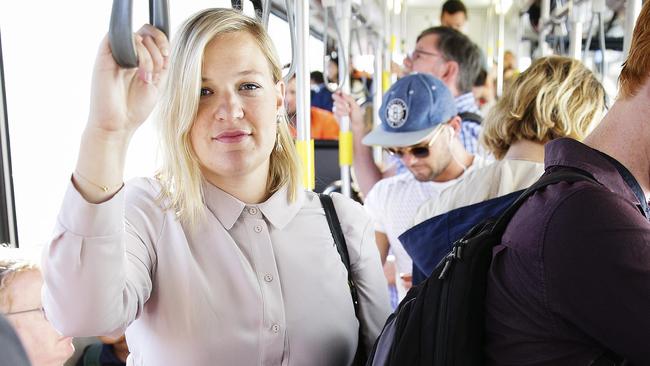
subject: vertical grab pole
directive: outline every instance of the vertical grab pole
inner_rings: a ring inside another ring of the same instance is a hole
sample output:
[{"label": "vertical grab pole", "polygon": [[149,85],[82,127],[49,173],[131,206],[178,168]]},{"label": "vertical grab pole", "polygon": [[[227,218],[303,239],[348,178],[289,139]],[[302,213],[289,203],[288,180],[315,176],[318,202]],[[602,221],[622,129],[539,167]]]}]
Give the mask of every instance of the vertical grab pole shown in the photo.
[{"label": "vertical grab pole", "polygon": [[633,33],[636,22],[641,10],[642,4],[642,0],[627,0],[626,3],[625,24],[624,43],[624,58],[626,59],[629,52],[630,47]]},{"label": "vertical grab pole", "polygon": [[569,5],[569,13],[568,17],[571,25],[571,28],[569,36],[569,57],[578,60],[582,60],[582,42],[583,24],[579,10],[573,0],[570,0]]},{"label": "vertical grab pole", "polygon": [[[339,55],[345,55],[348,57],[339,57],[339,80],[343,81],[341,88],[342,92],[350,94],[350,77],[344,73],[350,73],[348,66],[351,58],[350,51],[350,32],[351,4],[350,0],[342,0],[337,3],[335,20],[338,24],[340,35],[338,46],[339,50]],[[351,169],[353,153],[353,143],[352,134],[350,130],[350,121],[349,116],[343,116],[340,122],[339,151],[339,162],[341,174],[341,192],[344,196],[351,197]],[[348,65],[341,65],[341,62],[348,62]]]},{"label": "vertical grab pole", "polygon": [[505,10],[502,6],[498,14],[498,27],[497,50],[497,78],[496,93],[497,97],[501,97],[503,93],[504,77],[504,59],[505,25]]},{"label": "vertical grab pole", "polygon": [[601,80],[602,82],[604,80],[607,74],[606,49],[606,46],[604,30],[605,26],[604,17],[604,13],[606,10],[606,0],[592,0],[592,8],[593,12],[597,15],[598,23],[598,35],[600,48],[601,62],[601,68],[600,72]]},{"label": "vertical grab pole", "polygon": [[549,56],[550,52],[547,42],[547,37],[550,31],[550,0],[542,0],[541,4],[541,8],[540,29],[538,43],[539,55],[540,57]]},{"label": "vertical grab pole", "polygon": [[391,34],[392,34],[392,15],[391,17],[392,10],[392,6],[389,10],[389,6],[393,4],[393,0],[384,0],[384,5],[383,9],[384,17],[383,29],[384,33],[384,40],[386,47],[384,50],[384,64],[383,66],[384,70],[382,74],[382,91],[385,92],[389,89],[392,83],[391,76],[391,70],[392,54],[394,50],[393,45]]},{"label": "vertical grab pole", "polygon": [[308,53],[306,52],[309,33],[309,7],[308,2],[299,0],[293,2],[294,12],[288,11],[288,16],[292,16],[295,12],[296,36],[295,54],[297,58],[292,63],[296,65],[296,113],[297,135],[296,146],[301,159],[303,171],[303,184],[306,189],[313,190],[315,186],[314,153],[314,142],[311,136],[310,105],[310,89],[308,72]]},{"label": "vertical grab pole", "polygon": [[[382,82],[383,62],[383,58],[385,50],[383,37],[380,33],[376,33],[374,37],[375,46],[374,65],[374,78],[373,87],[374,91],[373,98],[373,125],[377,126],[381,123],[379,113],[383,96]],[[373,149],[373,155],[375,163],[381,163],[382,159],[382,151],[380,147],[376,146]]]},{"label": "vertical grab pole", "polygon": [[4,243],[10,244],[10,247],[19,247],[16,217],[14,188],[11,158],[11,153],[6,99],[4,69],[4,63],[2,53],[2,44],[0,35],[0,137],[0,174],[2,174],[2,178],[0,178],[0,190],[2,190],[2,198],[0,198],[1,209],[0,217],[2,217],[2,222],[0,222],[0,237]]}]

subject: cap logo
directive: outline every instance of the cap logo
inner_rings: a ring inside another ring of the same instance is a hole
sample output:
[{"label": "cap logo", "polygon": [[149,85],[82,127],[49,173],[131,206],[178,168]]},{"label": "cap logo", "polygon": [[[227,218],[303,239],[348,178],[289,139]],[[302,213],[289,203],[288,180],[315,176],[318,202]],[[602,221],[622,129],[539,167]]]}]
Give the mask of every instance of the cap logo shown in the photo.
[{"label": "cap logo", "polygon": [[386,117],[388,125],[393,128],[398,128],[404,125],[407,119],[408,115],[408,109],[406,104],[403,100],[399,98],[395,98],[388,102],[386,109]]}]

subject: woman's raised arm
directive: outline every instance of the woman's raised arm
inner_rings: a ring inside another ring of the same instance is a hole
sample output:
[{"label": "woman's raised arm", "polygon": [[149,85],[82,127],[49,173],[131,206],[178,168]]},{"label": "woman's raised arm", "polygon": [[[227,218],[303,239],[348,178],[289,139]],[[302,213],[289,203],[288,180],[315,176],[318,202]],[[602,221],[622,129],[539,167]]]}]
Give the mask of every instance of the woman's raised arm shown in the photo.
[{"label": "woman's raised arm", "polygon": [[139,63],[137,68],[129,69],[122,68],[113,60],[108,35],[102,40],[96,60],[93,74],[89,117],[88,122],[82,137],[77,165],[73,177],[73,181],[77,189],[88,202],[97,203],[105,201],[114,195],[122,186],[124,162],[129,142],[134,133],[150,114],[159,98],[167,77],[170,51],[169,43],[164,33],[151,25],[144,25],[134,36],[134,42],[137,51]]}]

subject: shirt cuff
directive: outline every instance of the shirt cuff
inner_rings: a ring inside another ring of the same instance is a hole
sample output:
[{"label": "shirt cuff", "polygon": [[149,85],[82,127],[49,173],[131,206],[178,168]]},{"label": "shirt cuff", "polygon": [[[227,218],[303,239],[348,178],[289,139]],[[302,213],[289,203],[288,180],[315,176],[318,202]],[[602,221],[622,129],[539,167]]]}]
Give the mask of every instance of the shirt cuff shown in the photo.
[{"label": "shirt cuff", "polygon": [[97,204],[87,202],[70,181],[65,194],[61,210],[59,213],[59,222],[65,230],[80,236],[87,237],[98,237],[114,235],[123,231],[124,225],[124,210],[125,206],[124,185],[110,200]]}]

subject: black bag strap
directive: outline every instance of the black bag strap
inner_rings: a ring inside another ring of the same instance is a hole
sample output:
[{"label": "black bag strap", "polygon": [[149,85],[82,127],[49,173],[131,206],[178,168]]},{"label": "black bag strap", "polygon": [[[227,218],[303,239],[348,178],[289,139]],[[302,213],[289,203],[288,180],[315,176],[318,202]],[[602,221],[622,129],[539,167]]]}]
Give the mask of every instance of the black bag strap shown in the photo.
[{"label": "black bag strap", "polygon": [[476,113],[470,112],[463,112],[458,114],[462,121],[474,122],[480,125],[483,121],[483,117],[480,115]]},{"label": "black bag strap", "polygon": [[348,283],[356,316],[359,322],[359,341],[353,365],[364,365],[366,357],[363,341],[360,313],[360,306],[357,288],[353,276],[346,242],[331,196],[324,194],[318,194],[320,200],[326,216],[328,224],[336,246],[342,261],[347,270],[348,276]]},{"label": "black bag strap", "polygon": [[569,169],[562,169],[546,173],[534,184],[521,194],[512,205],[508,207],[504,213],[497,219],[491,231],[492,233],[502,235],[508,224],[519,208],[525,201],[537,191],[542,189],[550,185],[562,182],[567,182],[571,183],[581,181],[589,181],[596,184],[599,184],[592,175],[585,171],[574,168]]},{"label": "black bag strap", "polygon": [[611,351],[607,350],[596,359],[591,362],[588,366],[629,366],[628,361],[621,357]]}]

